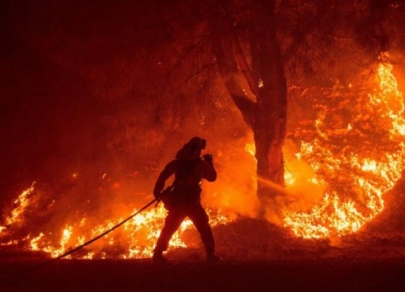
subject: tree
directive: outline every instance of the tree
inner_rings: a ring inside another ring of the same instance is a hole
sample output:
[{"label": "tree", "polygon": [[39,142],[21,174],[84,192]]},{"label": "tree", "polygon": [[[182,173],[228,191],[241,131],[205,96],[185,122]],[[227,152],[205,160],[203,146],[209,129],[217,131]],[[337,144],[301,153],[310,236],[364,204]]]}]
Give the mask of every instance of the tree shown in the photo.
[{"label": "tree", "polygon": [[[309,7],[313,9],[311,18],[305,22],[299,34],[294,35],[289,42],[289,45],[282,49],[279,33],[280,19],[276,12],[285,3],[276,3],[276,1],[247,1],[241,4],[242,1],[220,1],[216,17],[210,20],[212,35],[212,49],[217,61],[219,70],[229,92],[235,104],[241,112],[246,122],[253,131],[256,149],[257,169],[257,176],[280,186],[284,187],[284,163],[282,149],[286,133],[287,121],[287,94],[286,65],[291,58],[305,41],[308,34],[312,33],[325,15],[326,4],[306,7],[303,3],[301,9],[307,12]],[[258,179],[257,194],[264,203],[276,195],[278,191],[270,191],[267,186]],[[243,16],[238,15],[238,9],[243,11]]]},{"label": "tree", "polygon": [[[280,48],[276,40],[275,19],[275,1],[270,1],[266,3],[254,3],[258,5],[250,9],[252,19],[256,19],[256,25],[251,25],[248,29],[250,33],[249,40],[249,54],[252,64],[248,64],[247,55],[243,49],[238,36],[232,29],[234,21],[229,11],[229,6],[223,5],[215,20],[211,20],[211,28],[213,32],[212,45],[213,52],[217,59],[219,69],[228,90],[235,104],[241,112],[246,122],[253,131],[256,149],[257,169],[257,176],[270,180],[279,185],[284,185],[284,176],[282,147],[286,132],[287,94],[287,85]],[[267,199],[268,190],[258,181],[258,196],[262,199]]]},{"label": "tree", "polygon": [[[387,50],[395,33],[392,23],[402,11],[397,1],[381,1],[377,0],[344,2],[335,0],[324,1],[304,0],[285,1],[281,0],[237,0],[193,1],[174,1],[163,9],[158,9],[159,0],[152,3],[155,10],[147,15],[154,16],[153,21],[147,20],[148,25],[144,25],[144,36],[153,35],[152,41],[144,42],[142,49],[147,60],[144,65],[147,70],[137,70],[155,86],[160,83],[162,101],[171,94],[170,102],[178,103],[184,94],[168,93],[172,87],[177,92],[191,91],[202,98],[207,96],[195,89],[195,83],[190,85],[187,81],[198,79],[199,83],[218,82],[212,75],[219,74],[231,98],[248,126],[253,132],[256,149],[257,176],[277,186],[284,187],[284,169],[283,146],[287,130],[288,86],[303,77],[312,85],[330,82],[332,71],[339,67],[339,62],[344,62],[345,67],[365,67],[369,60],[375,61],[381,50]],[[270,189],[267,184],[258,179],[257,188],[257,196],[265,203],[273,200],[279,193],[277,187]],[[159,117],[155,120],[162,124],[168,121],[179,123],[179,119],[168,119],[161,121]],[[176,127],[172,122],[167,124]]]}]

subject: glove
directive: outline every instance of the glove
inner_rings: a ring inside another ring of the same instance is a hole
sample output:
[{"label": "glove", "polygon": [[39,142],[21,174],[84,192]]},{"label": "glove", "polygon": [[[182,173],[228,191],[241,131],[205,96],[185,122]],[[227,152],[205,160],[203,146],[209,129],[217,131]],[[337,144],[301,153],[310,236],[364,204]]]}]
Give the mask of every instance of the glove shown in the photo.
[{"label": "glove", "polygon": [[154,189],[153,194],[155,198],[155,199],[160,200],[161,198],[161,194],[162,196],[161,190],[157,189]]},{"label": "glove", "polygon": [[207,163],[212,164],[213,158],[211,154],[205,154],[204,156],[203,154],[204,161],[209,162]]}]

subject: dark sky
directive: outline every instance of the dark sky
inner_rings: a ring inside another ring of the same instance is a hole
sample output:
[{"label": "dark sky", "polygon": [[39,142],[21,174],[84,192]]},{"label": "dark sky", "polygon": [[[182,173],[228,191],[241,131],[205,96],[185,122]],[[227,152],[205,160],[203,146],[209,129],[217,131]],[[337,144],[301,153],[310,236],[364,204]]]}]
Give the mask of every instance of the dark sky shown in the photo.
[{"label": "dark sky", "polygon": [[136,28],[136,14],[140,7],[128,5],[128,1],[51,1],[47,0],[35,1],[5,1],[0,2],[0,112],[0,130],[2,141],[0,148],[0,161],[1,171],[0,188],[4,190],[2,196],[10,196],[28,182],[53,173],[59,173],[72,161],[76,162],[75,167],[83,161],[100,160],[100,155],[94,152],[95,147],[102,150],[105,143],[103,136],[105,130],[97,122],[102,114],[109,110],[104,101],[100,100],[100,92],[107,91],[105,81],[101,76],[106,64],[118,53],[121,57],[128,53],[129,47],[125,45],[125,37]]}]

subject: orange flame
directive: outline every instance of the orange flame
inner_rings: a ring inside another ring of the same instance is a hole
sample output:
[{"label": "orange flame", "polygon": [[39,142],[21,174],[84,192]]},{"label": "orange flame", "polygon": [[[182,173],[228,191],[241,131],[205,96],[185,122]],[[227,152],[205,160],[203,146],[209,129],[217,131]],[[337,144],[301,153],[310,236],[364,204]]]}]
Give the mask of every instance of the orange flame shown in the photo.
[{"label": "orange flame", "polygon": [[[34,190],[34,186],[36,182],[33,182],[31,186],[22,192],[14,202],[15,206],[16,205],[9,216],[5,218],[5,221],[7,225],[11,225],[18,222],[23,220],[23,215],[25,211],[29,204],[30,200],[29,196]],[[0,234],[7,230],[7,226],[0,226]],[[6,244],[8,245],[12,244],[16,242],[14,239],[10,244]]]},{"label": "orange flame", "polygon": [[36,182],[33,182],[32,185],[28,189],[24,190],[14,202],[16,206],[12,211],[10,216],[6,218],[6,222],[8,226],[19,221],[22,220],[22,216],[26,208],[29,204],[30,200],[29,201],[29,196],[34,190],[34,186]]},{"label": "orange flame", "polygon": [[[352,199],[343,199],[340,192],[329,186],[322,200],[314,206],[310,212],[299,212],[287,211],[284,220],[284,225],[292,230],[297,236],[305,238],[322,238],[340,236],[356,232],[366,223],[371,220],[384,209],[383,194],[391,188],[400,177],[401,171],[404,167],[405,145],[402,141],[405,134],[404,106],[402,94],[397,88],[397,83],[392,71],[392,64],[381,62],[378,66],[376,80],[379,87],[374,93],[368,95],[368,100],[361,104],[363,112],[359,112],[354,118],[354,123],[349,123],[346,128],[336,129],[326,129],[324,122],[326,118],[326,112],[321,112],[315,124],[318,137],[312,143],[302,142],[301,151],[297,154],[298,158],[304,160],[312,156],[321,154],[322,159],[309,159],[309,164],[316,173],[331,173],[339,181],[345,173],[350,173],[350,184],[345,186],[348,191],[356,194],[361,198],[356,201]],[[345,148],[341,147],[339,154],[322,146],[322,141],[330,141],[340,134],[359,135],[362,142],[373,142],[375,138],[364,133],[369,126],[364,120],[366,116],[381,120],[386,129],[377,129],[389,133],[384,136],[391,152],[386,153],[377,150],[382,141],[378,139],[375,144],[359,151],[359,145],[351,145]],[[361,121],[364,129],[356,128],[355,123]],[[373,113],[379,116],[373,117]]]},{"label": "orange flame", "polygon": [[[140,258],[149,257],[153,254],[153,249],[164,223],[166,215],[166,210],[161,204],[158,207],[150,210],[145,210],[124,224],[120,229],[108,234],[93,243],[90,249],[84,249],[78,253],[73,257],[84,259],[93,259],[96,255],[100,258],[112,257],[131,258]],[[67,225],[60,231],[60,239],[56,242],[48,237],[52,234],[41,232],[36,236],[32,238],[30,233],[25,238],[18,240],[11,240],[1,243],[1,245],[16,245],[26,241],[28,249],[35,251],[42,251],[54,258],[61,256],[72,248],[82,245],[86,242],[107,231],[123,220],[107,220],[103,223],[93,227],[89,226],[87,218],[83,218],[75,224],[71,225]],[[30,194],[34,191],[35,181],[31,187],[23,191],[15,201],[16,206],[12,211],[10,216],[6,218],[7,225],[9,225],[23,220],[25,211],[30,202]],[[185,220],[173,237],[170,242],[170,248],[187,247],[186,243],[182,239],[183,233],[194,227],[190,220]],[[210,224],[213,226],[227,222],[230,220],[219,211],[206,210],[210,215]],[[116,245],[123,248],[119,252],[107,250],[110,248],[114,249]],[[0,233],[8,228],[1,226]],[[72,258],[74,255],[69,255],[65,258]],[[133,213],[138,212],[135,209]]]},{"label": "orange flame", "polygon": [[[125,250],[120,251],[118,256],[125,259],[132,258],[143,258],[152,256],[154,246],[162,228],[167,213],[162,205],[154,209],[140,213],[124,224],[121,231],[117,231],[107,234],[92,245],[92,250],[86,250],[76,257],[84,259],[93,259],[96,253],[101,258],[116,256],[116,254],[111,255],[106,252],[107,246],[121,245],[125,245]],[[58,244],[51,244],[42,233],[38,236],[30,241],[30,246],[32,250],[41,250],[47,252],[54,258],[62,255],[70,249],[80,245],[112,228],[122,220],[122,218],[116,221],[108,220],[104,223],[96,226],[91,229],[85,224],[86,220],[82,220],[76,225],[67,226],[62,230],[60,239]],[[194,226],[190,220],[185,220],[173,237],[170,242],[171,249],[179,247],[187,247],[182,238],[183,233]],[[211,225],[217,225],[227,222],[228,218],[220,213],[216,214],[212,214],[213,211],[208,210],[211,215]],[[72,258],[71,254],[65,258]]]}]

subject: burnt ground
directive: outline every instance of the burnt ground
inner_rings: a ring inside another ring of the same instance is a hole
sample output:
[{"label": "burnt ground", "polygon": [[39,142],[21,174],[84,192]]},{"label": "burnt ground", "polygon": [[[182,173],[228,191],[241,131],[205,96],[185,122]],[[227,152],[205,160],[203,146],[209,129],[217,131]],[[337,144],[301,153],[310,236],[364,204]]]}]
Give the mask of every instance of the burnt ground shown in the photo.
[{"label": "burnt ground", "polygon": [[[22,246],[8,246],[0,245],[0,292],[37,291],[275,291],[405,291],[405,245],[403,208],[398,208],[395,216],[382,215],[378,222],[352,235],[341,238],[333,238],[325,240],[307,240],[293,236],[285,229],[264,221],[255,219],[243,219],[213,228],[219,254],[224,260],[216,263],[206,262],[199,237],[194,229],[182,235],[190,248],[172,250],[167,253],[170,263],[157,265],[152,263],[150,259],[118,260],[120,249],[104,250],[104,254],[110,254],[104,259],[82,260],[78,258],[83,250],[72,254],[73,259],[50,260],[45,253],[28,251]],[[91,249],[91,245],[84,249]]]},{"label": "burnt ground", "polygon": [[[223,261],[216,263],[206,262],[197,232],[193,229],[183,235],[190,248],[170,250],[167,255],[171,263],[158,265],[152,263],[150,259],[124,260],[117,260],[119,249],[113,251],[107,259],[82,260],[78,259],[82,250],[72,254],[73,259],[51,260],[43,253],[24,250],[23,246],[0,246],[0,292],[35,291],[229,291],[399,291],[405,291],[405,241],[403,229],[396,227],[401,232],[393,232],[392,225],[402,225],[403,217],[397,216],[398,223],[389,217],[384,217],[379,224],[347,237],[323,240],[305,240],[291,235],[287,230],[261,220],[244,219],[221,226],[216,226],[213,230],[217,243],[218,254],[222,256]],[[83,249],[92,249],[90,245]]]},{"label": "burnt ground", "polygon": [[338,240],[305,240],[293,237],[282,229],[263,221],[253,220],[244,220],[213,229],[218,247],[218,252],[224,260],[214,263],[205,261],[196,231],[184,235],[193,248],[171,250],[167,254],[170,264],[153,264],[150,259],[118,260],[113,258],[88,260],[70,259],[51,260],[43,254],[5,247],[0,247],[0,292],[27,291],[405,291],[405,239],[401,236],[378,236],[363,232]]},{"label": "burnt ground", "polygon": [[344,257],[329,259],[310,259],[251,261],[238,261],[226,260],[216,263],[212,263],[198,260],[192,261],[174,261],[168,264],[154,264],[149,260],[62,260],[41,266],[41,261],[35,260],[15,261],[7,261],[0,264],[2,278],[0,286],[0,291],[156,291],[405,291],[405,258],[385,259],[353,259]]}]

